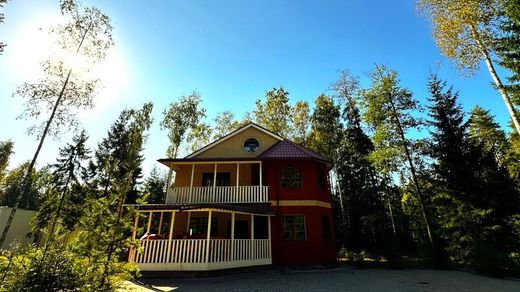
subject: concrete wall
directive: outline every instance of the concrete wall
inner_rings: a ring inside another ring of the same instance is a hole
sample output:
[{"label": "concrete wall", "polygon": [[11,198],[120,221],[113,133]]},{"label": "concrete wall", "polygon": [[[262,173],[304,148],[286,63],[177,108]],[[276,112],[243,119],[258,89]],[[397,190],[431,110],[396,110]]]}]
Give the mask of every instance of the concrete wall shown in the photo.
[{"label": "concrete wall", "polygon": [[[32,244],[32,237],[27,236],[31,231],[32,227],[30,223],[32,218],[36,215],[36,211],[21,209],[17,209],[14,219],[7,236],[6,240],[0,248],[3,249],[9,249],[9,245],[17,238],[24,244]],[[13,208],[2,206],[0,208],[0,232],[2,232],[7,222],[10,213]]]}]

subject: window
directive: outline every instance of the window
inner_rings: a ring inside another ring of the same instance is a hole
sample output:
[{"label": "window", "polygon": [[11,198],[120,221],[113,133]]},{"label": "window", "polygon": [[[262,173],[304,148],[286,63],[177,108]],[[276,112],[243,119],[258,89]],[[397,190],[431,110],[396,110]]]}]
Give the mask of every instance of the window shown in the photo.
[{"label": "window", "polygon": [[291,216],[283,216],[283,236],[285,240],[305,240],[305,221],[303,215],[295,215]]},{"label": "window", "polygon": [[328,240],[332,239],[331,238],[330,223],[329,217],[325,216],[322,216],[321,219],[322,227],[322,231],[323,239]]},{"label": "window", "polygon": [[300,171],[298,168],[289,166],[290,167],[286,167],[282,170],[281,181],[281,187],[288,188],[301,188],[301,176]]},{"label": "window", "polygon": [[248,138],[250,139],[245,140],[244,145],[244,151],[248,153],[253,153],[257,151],[259,147],[259,141],[253,138]]},{"label": "window", "polygon": [[316,181],[318,189],[321,190],[325,190],[326,185],[325,182],[325,178],[324,173],[322,169],[318,167],[317,169],[316,167],[316,174],[315,172],[316,177]]},{"label": "window", "polygon": [[[230,181],[231,173],[229,172],[217,172],[216,181],[216,186],[230,186]],[[213,186],[214,173],[203,173],[202,180],[202,186]]]},{"label": "window", "polygon": [[[196,217],[194,218],[190,218],[190,235],[207,234],[208,222],[208,218],[206,217]],[[212,217],[211,223],[211,227],[210,231],[212,236],[216,235],[217,231],[218,222],[218,218],[216,217]]]}]

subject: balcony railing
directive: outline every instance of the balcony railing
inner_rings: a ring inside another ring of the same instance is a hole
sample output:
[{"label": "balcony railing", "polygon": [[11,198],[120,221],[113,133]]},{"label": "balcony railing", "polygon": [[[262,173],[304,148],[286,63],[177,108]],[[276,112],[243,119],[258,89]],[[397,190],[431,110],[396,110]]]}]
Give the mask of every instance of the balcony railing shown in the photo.
[{"label": "balcony railing", "polygon": [[141,240],[140,243],[141,248],[139,253],[134,248],[130,252],[129,261],[136,263],[141,270],[168,270],[172,271],[185,270],[209,270],[271,264],[271,241],[266,239],[180,239],[178,240]]},{"label": "balcony railing", "polygon": [[268,186],[217,186],[215,187],[176,187],[169,189],[167,194],[166,203],[247,203],[261,203],[268,202]]}]

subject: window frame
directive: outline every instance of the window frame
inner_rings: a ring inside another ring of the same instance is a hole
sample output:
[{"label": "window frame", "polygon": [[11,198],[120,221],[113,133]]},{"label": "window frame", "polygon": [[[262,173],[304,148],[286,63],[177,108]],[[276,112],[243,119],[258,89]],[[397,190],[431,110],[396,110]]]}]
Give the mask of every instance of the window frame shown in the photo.
[{"label": "window frame", "polygon": [[[291,165],[287,165],[281,169],[280,176],[280,187],[283,188],[295,189],[299,189],[303,188],[302,172],[300,168]],[[293,169],[296,170],[299,177],[298,184],[295,184],[295,181],[290,182],[290,184],[284,185],[284,172],[289,169]]]},{"label": "window frame", "polygon": [[[282,236],[283,240],[290,241],[307,241],[306,222],[305,215],[301,214],[284,214],[286,215],[282,215]],[[286,218],[290,218],[291,217],[300,217],[303,219],[301,223],[303,227],[303,238],[299,238],[295,235],[299,232],[296,231],[296,223],[294,220],[291,224],[291,227],[290,236],[286,238]]]},{"label": "window frame", "polygon": [[[322,238],[322,239],[326,241],[330,241],[332,238],[331,224],[331,220],[329,216],[321,216],[320,215],[321,219]],[[326,224],[323,223],[327,222],[326,223]],[[324,220],[325,219],[327,220]],[[325,226],[326,225],[328,226]]]},{"label": "window frame", "polygon": [[[261,144],[258,138],[254,137],[247,137],[242,144],[242,149],[245,153],[249,154],[253,154],[258,152],[260,150],[261,146]],[[258,144],[257,148],[253,151],[250,151],[246,150],[246,142],[250,141],[248,140],[254,140]]]},{"label": "window frame", "polygon": [[315,170],[316,181],[316,185],[318,190],[323,191],[327,189],[327,181],[325,173],[322,168],[318,166]]}]

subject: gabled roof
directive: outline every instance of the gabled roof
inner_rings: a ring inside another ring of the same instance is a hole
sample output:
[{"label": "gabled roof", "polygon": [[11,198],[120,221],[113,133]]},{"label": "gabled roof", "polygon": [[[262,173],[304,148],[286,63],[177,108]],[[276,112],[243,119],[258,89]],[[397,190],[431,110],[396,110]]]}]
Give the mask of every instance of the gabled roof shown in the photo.
[{"label": "gabled roof", "polygon": [[285,139],[284,140],[275,144],[258,156],[258,158],[263,159],[313,159],[318,160],[324,162],[328,164],[332,164],[333,162],[322,156],[308,149],[289,140]]},{"label": "gabled roof", "polygon": [[284,138],[258,125],[254,123],[251,122],[247,124],[226,135],[219,139],[194,152],[186,156],[185,158],[192,158],[217,145],[242,132],[250,128],[254,128],[281,141],[285,139]]}]

